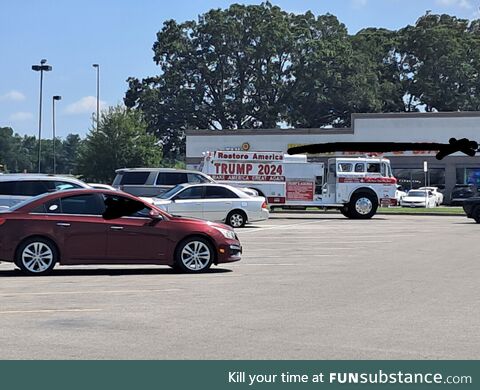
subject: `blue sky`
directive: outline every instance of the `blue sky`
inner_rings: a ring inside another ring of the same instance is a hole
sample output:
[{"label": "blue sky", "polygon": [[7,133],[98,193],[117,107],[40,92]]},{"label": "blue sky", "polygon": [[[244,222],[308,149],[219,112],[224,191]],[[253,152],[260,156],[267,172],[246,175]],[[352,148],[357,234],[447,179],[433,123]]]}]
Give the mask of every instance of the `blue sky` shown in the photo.
[{"label": "blue sky", "polygon": [[[198,1],[110,0],[55,1],[51,0],[34,1],[30,0],[9,1],[3,0],[0,9],[0,126],[9,126],[21,134],[38,134],[38,115],[39,73],[31,71],[31,66],[45,57],[53,67],[53,71],[45,74],[44,85],[43,136],[51,136],[52,95],[60,95],[64,98],[57,104],[57,134],[62,137],[70,133],[78,133],[84,136],[91,126],[91,114],[95,111],[96,75],[92,63],[99,63],[101,68],[101,100],[103,106],[114,105],[121,102],[127,87],[126,79],[131,76],[140,78],[157,74],[158,70],[152,60],[152,48],[156,33],[167,19],[182,21],[193,19],[212,8],[226,8],[235,1],[211,0]],[[337,16],[347,27],[351,34],[365,27],[381,27],[396,29],[413,23],[427,10],[437,13],[447,13],[472,20],[479,17],[479,0],[275,0],[271,2],[290,12],[303,13],[309,9],[317,15],[329,12]],[[262,1],[237,1],[244,4],[257,4]]]}]

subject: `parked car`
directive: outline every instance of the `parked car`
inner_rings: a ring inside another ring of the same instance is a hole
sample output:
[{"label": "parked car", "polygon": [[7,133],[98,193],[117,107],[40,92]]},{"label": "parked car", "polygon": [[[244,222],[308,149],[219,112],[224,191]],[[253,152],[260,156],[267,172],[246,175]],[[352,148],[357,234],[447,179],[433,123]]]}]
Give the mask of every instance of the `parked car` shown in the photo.
[{"label": "parked car", "polygon": [[45,193],[63,190],[85,188],[92,188],[85,183],[72,177],[59,176],[44,174],[2,174],[0,177],[0,206],[5,206],[10,207],[29,198]]},{"label": "parked car", "polygon": [[[193,184],[202,183],[216,183],[211,177],[201,172],[193,170],[184,170],[169,168],[125,168],[116,170],[116,176],[112,184],[113,187],[136,196],[143,197],[155,197],[173,188],[177,185],[187,183]],[[258,196],[258,192],[250,188],[239,188],[244,192],[252,196]]]},{"label": "parked car", "polygon": [[437,199],[431,191],[416,189],[414,190],[410,190],[405,197],[401,200],[401,207],[424,207],[429,208],[436,207]]},{"label": "parked car", "polygon": [[464,211],[465,212],[467,217],[470,218],[474,219],[476,223],[480,223],[480,197],[476,196],[464,200],[462,204]]},{"label": "parked car", "polygon": [[395,196],[397,205],[399,205],[401,204],[401,200],[408,194],[402,189],[404,188],[400,185],[397,185],[396,188]]},{"label": "parked car", "polygon": [[467,199],[477,195],[478,194],[476,186],[472,184],[458,184],[456,185],[455,185],[451,193],[451,204],[454,205],[462,205],[466,198]]},{"label": "parked car", "polygon": [[269,214],[265,198],[261,197],[251,197],[239,189],[228,185],[209,183],[207,184],[195,184],[197,185],[183,184],[179,185],[159,196],[154,198],[142,198],[146,201],[152,202],[156,206],[172,214],[224,222],[229,225],[236,228],[242,227],[248,222],[258,221],[268,219]]},{"label": "parked car", "polygon": [[117,189],[112,186],[108,185],[109,184],[93,183],[86,183],[92,188],[97,189],[101,189],[114,191],[118,191]]},{"label": "parked car", "polygon": [[63,191],[38,196],[18,204],[8,210],[0,211],[0,261],[13,262],[26,273],[33,275],[43,275],[51,271],[57,262],[61,265],[96,264],[162,264],[171,266],[185,272],[201,272],[207,270],[211,265],[241,260],[242,249],[239,240],[232,228],[226,225],[194,219],[175,217],[156,207],[130,195],[113,191],[84,189]]},{"label": "parked car", "polygon": [[182,170],[170,168],[125,168],[116,170],[116,176],[112,184],[113,187],[136,196],[149,197],[155,197],[174,187],[179,184],[188,183],[208,183],[214,181],[210,177],[200,172],[187,170]]},{"label": "parked car", "polygon": [[436,198],[437,201],[436,204],[438,206],[442,204],[444,200],[444,195],[440,192],[438,187],[435,187],[430,186],[426,187],[420,187],[419,190],[426,190],[432,192],[432,193]]}]

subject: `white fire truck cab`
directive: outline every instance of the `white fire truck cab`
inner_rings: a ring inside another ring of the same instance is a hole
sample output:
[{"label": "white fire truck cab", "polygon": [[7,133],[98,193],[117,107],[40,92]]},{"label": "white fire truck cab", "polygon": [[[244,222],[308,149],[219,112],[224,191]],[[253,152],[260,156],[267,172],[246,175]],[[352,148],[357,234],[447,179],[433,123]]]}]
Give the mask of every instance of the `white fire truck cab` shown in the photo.
[{"label": "white fire truck cab", "polygon": [[277,152],[214,151],[205,153],[200,169],[218,182],[255,189],[259,194],[267,199],[271,209],[276,207],[289,208],[299,208],[314,207],[339,209],[345,217],[357,219],[371,218],[376,212],[379,205],[395,205],[396,180],[393,176],[389,160],[381,157],[364,157],[330,158],[327,164],[307,161],[305,154],[292,156]]}]

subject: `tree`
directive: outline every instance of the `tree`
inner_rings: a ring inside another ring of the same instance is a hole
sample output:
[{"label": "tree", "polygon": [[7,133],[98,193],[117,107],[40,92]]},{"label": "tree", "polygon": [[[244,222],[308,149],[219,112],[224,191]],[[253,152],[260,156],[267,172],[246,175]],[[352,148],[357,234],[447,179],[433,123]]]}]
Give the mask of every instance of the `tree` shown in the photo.
[{"label": "tree", "polygon": [[140,112],[134,109],[130,109],[120,106],[110,108],[102,113],[98,127],[91,130],[81,145],[78,166],[78,171],[86,181],[97,181],[107,183],[111,183],[114,177],[116,169],[126,167],[159,166],[162,159],[162,151],[158,141],[153,135],[147,134],[146,129],[146,124]]},{"label": "tree", "polygon": [[184,130],[189,128],[228,129],[277,127],[284,116],[284,102],[288,95],[287,81],[290,77],[290,56],[292,44],[292,35],[289,29],[291,15],[268,3],[260,5],[246,6],[236,4],[225,10],[212,10],[199,17],[198,22],[190,21],[179,23],[172,20],[165,22],[163,28],[157,35],[157,40],[153,46],[154,60],[160,67],[160,75],[140,80],[131,77],[124,103],[129,107],[138,107],[144,112],[150,131],[158,136],[164,145],[164,156],[174,158],[179,152],[183,153]]},{"label": "tree", "polygon": [[477,110],[480,108],[479,83],[480,35],[478,29],[478,21],[472,22],[447,15],[426,14],[419,19],[414,26],[407,26],[399,31],[399,36],[401,40],[400,50],[400,57],[404,58],[403,69],[404,78],[409,81],[408,93],[410,104],[418,106],[424,105],[426,111],[435,111]]}]

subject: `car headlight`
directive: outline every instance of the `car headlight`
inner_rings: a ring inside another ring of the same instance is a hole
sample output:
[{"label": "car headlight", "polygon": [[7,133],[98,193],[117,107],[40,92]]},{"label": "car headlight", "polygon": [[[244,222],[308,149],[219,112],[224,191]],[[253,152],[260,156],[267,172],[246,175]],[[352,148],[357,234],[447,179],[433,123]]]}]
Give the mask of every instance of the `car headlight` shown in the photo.
[{"label": "car headlight", "polygon": [[235,233],[234,231],[221,228],[217,227],[214,227],[214,229],[215,229],[221,233],[225,238],[232,239],[236,239]]}]

